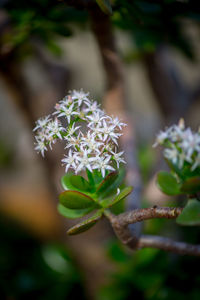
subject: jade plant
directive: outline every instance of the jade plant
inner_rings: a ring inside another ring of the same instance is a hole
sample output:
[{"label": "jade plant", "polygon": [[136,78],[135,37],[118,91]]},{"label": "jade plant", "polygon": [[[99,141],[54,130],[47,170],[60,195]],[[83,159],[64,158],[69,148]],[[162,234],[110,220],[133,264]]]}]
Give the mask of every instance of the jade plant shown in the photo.
[{"label": "jade plant", "polygon": [[168,165],[170,170],[169,172],[163,171],[159,172],[157,176],[157,184],[163,193],[171,196],[186,195],[186,203],[181,214],[177,217],[176,222],[182,225],[200,225],[200,149],[200,131],[194,132],[189,128],[185,128],[184,120],[181,119],[178,125],[174,125],[159,133],[154,146],[161,145],[164,147],[164,157]]},{"label": "jade plant", "polygon": [[[61,163],[65,166],[65,174],[61,179],[62,186],[65,191],[60,194],[59,199],[58,210],[64,217],[73,219],[82,217],[90,213],[90,216],[80,223],[68,230],[68,234],[77,234],[87,230],[98,222],[101,217],[107,214],[110,208],[115,204],[129,195],[133,188],[130,186],[119,189],[124,179],[125,171],[120,165],[125,163],[123,156],[123,152],[118,152],[118,139],[122,134],[122,128],[127,125],[118,119],[107,115],[96,101],[92,101],[89,97],[89,93],[74,90],[55,106],[55,110],[52,114],[38,120],[34,129],[36,132],[36,143],[35,149],[44,156],[48,148],[52,149],[52,145],[58,140],[63,140],[65,144],[65,149],[66,153]],[[88,175],[84,177],[79,174],[80,172]]]},{"label": "jade plant", "polygon": [[[52,149],[53,144],[58,140],[62,140],[65,144],[66,153],[61,161],[65,168],[65,174],[61,179],[61,183],[64,190],[59,196],[58,210],[62,216],[73,219],[85,217],[83,221],[68,230],[68,234],[72,235],[84,232],[97,223],[104,214],[109,219],[114,229],[123,242],[127,244],[127,226],[132,223],[155,217],[176,218],[177,223],[183,225],[200,225],[200,203],[199,199],[200,185],[200,132],[193,132],[190,128],[186,128],[182,118],[178,125],[174,125],[161,132],[157,135],[155,146],[160,145],[164,147],[164,157],[169,167],[169,172],[163,171],[159,172],[157,178],[157,184],[161,191],[170,196],[186,195],[186,205],[175,209],[154,207],[145,209],[136,209],[127,214],[113,215],[110,209],[115,204],[125,198],[131,193],[133,188],[129,186],[122,185],[125,174],[125,170],[121,165],[126,163],[123,157],[123,151],[119,151],[118,140],[122,133],[122,128],[127,125],[115,117],[109,116],[102,110],[97,102],[91,100],[88,93],[74,90],[55,105],[55,110],[52,114],[38,120],[34,129],[36,142],[35,149],[44,156],[48,148]],[[142,239],[143,243],[136,242],[140,247],[149,246],[149,240],[146,245]]]}]

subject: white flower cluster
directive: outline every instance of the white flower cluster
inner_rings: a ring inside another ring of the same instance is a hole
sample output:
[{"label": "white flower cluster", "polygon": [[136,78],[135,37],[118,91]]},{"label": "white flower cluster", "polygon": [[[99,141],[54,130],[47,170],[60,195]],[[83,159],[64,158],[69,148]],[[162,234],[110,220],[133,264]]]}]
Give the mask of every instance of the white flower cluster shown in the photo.
[{"label": "white flower cluster", "polygon": [[184,120],[182,118],[177,125],[174,125],[168,128],[164,131],[162,131],[157,135],[156,142],[153,146],[155,147],[159,144],[164,146],[165,148],[164,152],[164,156],[174,164],[176,164],[180,169],[186,164],[190,166],[191,172],[200,167],[200,131],[194,132],[189,128],[185,128]]},{"label": "white flower cluster", "polygon": [[[123,152],[117,152],[118,139],[121,135],[120,131],[125,124],[121,122],[118,118],[108,116],[99,106],[96,101],[91,101],[89,98],[89,93],[85,93],[81,90],[77,91],[74,90],[55,106],[55,111],[52,115],[57,115],[54,119],[49,116],[38,120],[34,129],[37,133],[36,137],[36,145],[35,149],[44,156],[45,151],[47,151],[47,146],[52,147],[52,143],[55,143],[57,139],[66,140],[66,145],[67,153],[61,162],[66,165],[65,171],[67,172],[69,168],[74,169],[75,173],[88,169],[91,173],[94,169],[100,170],[103,177],[104,177],[107,170],[115,170],[114,167],[119,168],[119,163],[125,163],[125,162],[122,156]],[[66,120],[66,126],[63,126],[59,118]]]}]

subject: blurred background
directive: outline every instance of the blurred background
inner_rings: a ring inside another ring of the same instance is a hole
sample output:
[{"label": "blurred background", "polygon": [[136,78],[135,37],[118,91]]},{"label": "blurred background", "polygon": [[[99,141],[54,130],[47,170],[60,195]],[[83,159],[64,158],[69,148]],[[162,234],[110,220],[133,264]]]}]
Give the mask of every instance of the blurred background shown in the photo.
[{"label": "blurred background", "polygon": [[[87,232],[75,237],[67,237],[66,230],[73,222],[60,217],[57,211],[58,195],[61,191],[60,177],[65,173],[60,161],[63,155],[63,144],[57,145],[42,159],[34,150],[34,135],[32,131],[37,119],[52,112],[55,104],[63,98],[70,90],[83,88],[85,92],[89,91],[92,98],[102,104],[107,111],[129,119],[131,123],[130,131],[134,140],[132,154],[135,158],[137,171],[140,181],[132,182],[133,186],[140,182],[139,196],[143,206],[176,204],[178,200],[164,196],[156,189],[154,175],[157,170],[165,167],[158,150],[152,149],[156,133],[161,129],[184,117],[186,124],[196,130],[199,125],[200,101],[200,4],[194,0],[71,0],[67,1],[57,0],[0,0],[0,216],[0,297],[7,300],[24,299],[93,299],[101,300],[154,299],[200,299],[200,286],[199,259],[151,249],[140,250],[134,253],[123,247],[116,238],[108,222],[104,220]],[[199,243],[200,232],[199,228],[186,228],[175,225],[173,221],[153,220],[145,223],[142,230],[146,233],[163,235],[193,243]],[[115,208],[117,213],[122,212],[124,205]]]}]

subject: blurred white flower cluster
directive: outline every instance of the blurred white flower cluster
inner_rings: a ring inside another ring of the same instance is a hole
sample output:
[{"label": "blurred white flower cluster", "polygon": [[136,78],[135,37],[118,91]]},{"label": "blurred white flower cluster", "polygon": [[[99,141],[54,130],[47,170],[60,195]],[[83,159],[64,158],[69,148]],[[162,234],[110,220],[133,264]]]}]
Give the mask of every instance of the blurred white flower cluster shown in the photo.
[{"label": "blurred white flower cluster", "polygon": [[[74,90],[55,106],[55,111],[52,115],[38,120],[33,131],[38,131],[35,137],[36,141],[36,145],[35,149],[44,156],[45,151],[55,143],[57,139],[64,140],[66,144],[65,148],[67,153],[61,162],[66,166],[65,172],[70,168],[74,169],[75,173],[88,169],[91,173],[94,169],[100,170],[103,177],[104,177],[107,170],[115,170],[116,167],[119,168],[119,163],[125,163],[125,162],[122,156],[123,152],[117,152],[118,139],[121,135],[120,131],[126,124],[122,123],[119,119],[108,116],[99,106],[96,101],[91,101],[89,98],[89,93],[84,93],[82,90],[78,91]],[[61,123],[65,122],[65,126]]]},{"label": "blurred white flower cluster", "polygon": [[184,120],[180,118],[178,125],[174,125],[168,128],[164,131],[160,131],[160,132],[157,136],[155,144],[152,146],[162,145],[165,147],[164,152],[164,156],[170,161],[181,169],[185,164],[190,166],[191,172],[200,167],[200,131],[194,132],[189,128],[185,128]]}]

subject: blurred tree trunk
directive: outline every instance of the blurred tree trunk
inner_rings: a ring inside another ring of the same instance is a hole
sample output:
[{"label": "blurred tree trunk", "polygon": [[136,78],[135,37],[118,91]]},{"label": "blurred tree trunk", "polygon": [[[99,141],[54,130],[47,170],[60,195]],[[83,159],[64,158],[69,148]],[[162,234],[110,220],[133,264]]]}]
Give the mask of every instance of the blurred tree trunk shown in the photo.
[{"label": "blurred tree trunk", "polygon": [[167,46],[162,46],[157,48],[155,52],[146,54],[142,57],[146,68],[147,75],[159,107],[166,124],[175,122],[182,117],[186,117],[187,114],[194,101],[198,100],[200,95],[200,91],[199,84],[195,87],[189,87],[185,84],[183,79],[179,71],[172,60]]},{"label": "blurred tree trunk", "polygon": [[[117,51],[114,35],[112,29],[112,24],[109,16],[105,14],[98,8],[89,10],[92,30],[98,46],[105,74],[106,91],[104,97],[104,106],[109,115],[119,116],[128,126],[123,129],[123,134],[120,141],[121,147],[124,151],[125,159],[127,163],[127,172],[126,181],[128,185],[134,185],[134,193],[129,196],[126,202],[126,209],[131,210],[140,207],[142,185],[138,163],[137,155],[136,136],[132,117],[128,112],[128,108],[126,91],[126,87],[124,79],[124,70],[123,65]],[[127,233],[130,238],[130,242],[132,245],[137,243],[137,239],[140,234],[141,226],[140,223],[129,226]]]}]

